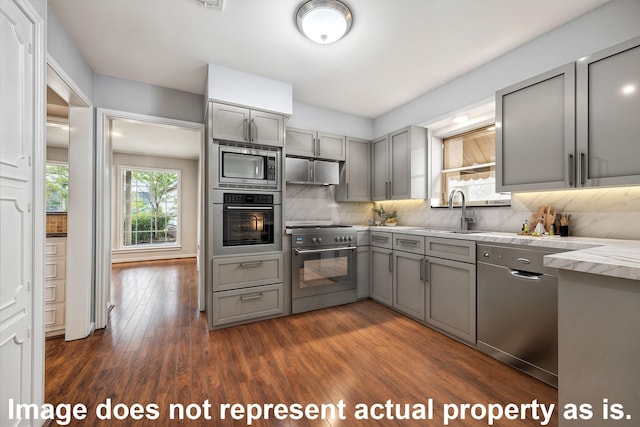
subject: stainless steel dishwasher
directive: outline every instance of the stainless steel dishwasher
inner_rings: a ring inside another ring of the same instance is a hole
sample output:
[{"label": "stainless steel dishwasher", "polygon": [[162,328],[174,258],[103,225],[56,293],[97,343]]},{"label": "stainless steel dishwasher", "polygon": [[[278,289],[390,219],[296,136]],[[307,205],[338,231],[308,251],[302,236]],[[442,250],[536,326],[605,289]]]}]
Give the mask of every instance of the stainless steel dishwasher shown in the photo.
[{"label": "stainless steel dishwasher", "polygon": [[543,255],[559,252],[551,250],[517,246],[499,245],[477,245],[477,348],[483,352],[555,387],[558,383],[558,307],[557,270],[543,267]]}]

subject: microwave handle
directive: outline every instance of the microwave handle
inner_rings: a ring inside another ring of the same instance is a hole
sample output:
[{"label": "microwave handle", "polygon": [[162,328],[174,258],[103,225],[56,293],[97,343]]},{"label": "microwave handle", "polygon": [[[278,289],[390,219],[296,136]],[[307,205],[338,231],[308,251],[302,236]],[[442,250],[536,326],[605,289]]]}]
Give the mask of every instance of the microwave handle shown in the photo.
[{"label": "microwave handle", "polygon": [[273,210],[273,206],[226,206],[225,209],[232,210]]}]

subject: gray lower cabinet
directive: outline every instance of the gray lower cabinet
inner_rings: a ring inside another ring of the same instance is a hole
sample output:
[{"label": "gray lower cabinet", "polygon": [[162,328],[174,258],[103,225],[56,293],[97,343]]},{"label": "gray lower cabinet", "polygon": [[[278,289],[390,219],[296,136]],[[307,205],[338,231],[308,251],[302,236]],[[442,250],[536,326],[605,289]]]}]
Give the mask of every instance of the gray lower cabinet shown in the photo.
[{"label": "gray lower cabinet", "polygon": [[346,144],[346,161],[340,164],[340,184],[336,188],[336,201],[345,202],[345,201],[364,202],[371,201],[371,145],[370,141],[356,138],[347,137]]},{"label": "gray lower cabinet", "polygon": [[427,237],[425,242],[426,264],[425,278],[427,282],[426,307],[426,323],[450,335],[476,345],[476,250],[475,241],[470,241],[458,239]]},{"label": "gray lower cabinet", "polygon": [[393,279],[393,264],[392,237],[392,233],[374,232],[370,232],[370,270],[371,274],[370,279],[371,284],[370,293],[370,297],[375,300],[391,307],[393,303],[392,287]]},{"label": "gray lower cabinet", "polygon": [[431,257],[426,258],[426,279],[427,283],[426,300],[426,323],[451,335],[473,344],[476,344],[476,265],[472,264]]},{"label": "gray lower cabinet", "polygon": [[640,146],[637,142],[637,136],[640,132],[640,101],[637,72],[640,68],[640,36],[630,40],[511,86],[496,92],[496,191],[522,191],[640,184]]},{"label": "gray lower cabinet", "polygon": [[210,329],[214,329],[278,316],[286,314],[284,288],[284,256],[280,253],[259,255],[230,257],[217,257],[212,260],[211,291],[209,299],[210,306],[207,312]]},{"label": "gray lower cabinet", "polygon": [[393,308],[396,310],[425,322],[425,314],[426,302],[425,298],[426,286],[424,278],[424,270],[425,256],[414,254],[408,252],[394,251],[393,256],[394,260],[393,283]]},{"label": "gray lower cabinet", "polygon": [[216,326],[222,326],[241,323],[280,315],[284,313],[284,295],[283,283],[218,292],[213,293],[212,304],[212,312],[214,313],[213,324]]},{"label": "gray lower cabinet", "polygon": [[363,299],[368,298],[370,294],[370,260],[369,231],[357,231],[357,238],[357,299]]}]

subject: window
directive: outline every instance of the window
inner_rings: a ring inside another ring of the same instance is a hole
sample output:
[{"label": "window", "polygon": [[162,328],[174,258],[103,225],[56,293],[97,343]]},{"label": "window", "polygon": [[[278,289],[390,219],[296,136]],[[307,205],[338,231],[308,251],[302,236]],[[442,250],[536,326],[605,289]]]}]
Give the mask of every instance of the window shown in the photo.
[{"label": "window", "polygon": [[445,205],[448,201],[448,195],[454,190],[458,188],[464,191],[468,206],[510,204],[510,193],[496,193],[495,188],[495,126],[491,125],[443,139],[442,190],[440,204]]},{"label": "window", "polygon": [[179,244],[179,203],[180,171],[174,170],[140,169],[136,168],[119,167],[121,211],[121,248],[140,248],[156,246],[174,246]]},{"label": "window", "polygon": [[46,164],[46,212],[68,212],[69,183],[69,170],[67,165],[59,164]]}]

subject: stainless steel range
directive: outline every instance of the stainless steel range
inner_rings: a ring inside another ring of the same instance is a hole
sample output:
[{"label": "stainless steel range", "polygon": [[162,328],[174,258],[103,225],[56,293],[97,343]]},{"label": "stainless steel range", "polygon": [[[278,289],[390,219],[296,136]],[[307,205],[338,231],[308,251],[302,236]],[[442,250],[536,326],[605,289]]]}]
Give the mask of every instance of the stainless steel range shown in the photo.
[{"label": "stainless steel range", "polygon": [[324,225],[307,225],[305,226],[288,226],[292,231],[292,248],[291,255],[292,277],[292,313],[299,313],[332,306],[354,302],[357,298],[357,273],[356,230],[348,226]]}]

